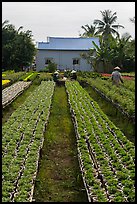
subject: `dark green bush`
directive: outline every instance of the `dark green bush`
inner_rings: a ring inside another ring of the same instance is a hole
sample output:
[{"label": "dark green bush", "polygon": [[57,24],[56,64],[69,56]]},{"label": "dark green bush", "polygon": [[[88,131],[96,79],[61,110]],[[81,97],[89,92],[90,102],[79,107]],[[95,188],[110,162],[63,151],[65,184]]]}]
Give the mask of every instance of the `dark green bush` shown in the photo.
[{"label": "dark green bush", "polygon": [[39,71],[42,72],[48,72],[52,73],[56,71],[57,69],[57,64],[53,62],[50,62],[47,67],[46,67]]}]

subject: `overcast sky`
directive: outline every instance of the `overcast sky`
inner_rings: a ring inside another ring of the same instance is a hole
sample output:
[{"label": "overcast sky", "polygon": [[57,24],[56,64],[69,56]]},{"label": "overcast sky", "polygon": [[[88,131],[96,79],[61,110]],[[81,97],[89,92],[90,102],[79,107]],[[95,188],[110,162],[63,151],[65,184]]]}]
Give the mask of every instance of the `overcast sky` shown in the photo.
[{"label": "overcast sky", "polygon": [[116,12],[117,18],[116,24],[121,24],[126,28],[122,29],[122,28],[117,31],[121,34],[127,32],[135,39],[135,24],[130,21],[129,18],[133,18],[135,15],[135,2],[2,2],[2,22],[5,20],[9,20],[10,23],[14,25],[17,30],[22,25],[24,31],[31,30],[32,32],[33,38],[35,42],[40,41],[47,41],[47,36],[54,37],[79,37],[79,34],[81,34],[85,31],[80,27],[87,24],[91,25],[96,18],[102,20],[102,16],[100,11],[108,10],[112,10],[112,13]]}]

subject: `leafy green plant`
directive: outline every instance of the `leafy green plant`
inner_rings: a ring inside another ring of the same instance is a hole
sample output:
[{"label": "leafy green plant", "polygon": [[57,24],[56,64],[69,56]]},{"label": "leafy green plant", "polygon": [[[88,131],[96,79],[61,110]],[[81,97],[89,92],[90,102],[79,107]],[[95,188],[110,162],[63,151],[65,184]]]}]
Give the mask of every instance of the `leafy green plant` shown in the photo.
[{"label": "leafy green plant", "polygon": [[[41,83],[41,84],[26,100],[22,106],[18,108],[4,125],[2,128],[3,130],[3,150],[4,150],[2,163],[3,173],[2,171],[3,181],[3,186],[5,190],[4,192],[3,199],[8,201],[10,198],[9,192],[11,188],[5,187],[11,183],[15,182],[20,183],[15,190],[19,191],[18,197],[13,196],[11,202],[13,202],[15,197],[15,201],[30,201],[29,194],[31,190],[33,184],[35,172],[37,171],[37,164],[39,157],[39,149],[41,144],[35,135],[36,130],[42,140],[43,136],[42,127],[43,129],[45,125],[45,121],[40,120],[40,118],[45,109],[49,110],[52,102],[51,100],[54,90],[55,83],[50,81],[46,81]],[[45,119],[48,120],[48,112],[45,112]],[[22,178],[26,179],[23,186],[21,182]],[[34,115],[34,118],[37,120],[32,120]],[[26,185],[29,184],[31,183],[32,185]],[[44,101],[46,97],[46,102]],[[20,175],[22,175],[20,179]],[[21,127],[21,132],[20,130]]]},{"label": "leafy green plant", "polygon": [[[98,179],[100,179],[100,182],[105,182],[106,186],[109,190],[110,196],[112,195],[116,200],[120,200],[125,201],[125,198],[123,198],[122,189],[119,189],[118,183],[123,181],[129,176],[133,182],[134,179],[132,174],[134,174],[131,169],[126,165],[127,157],[133,165],[132,155],[128,150],[125,144],[131,143],[128,140],[120,130],[120,129],[115,126],[101,110],[96,102],[91,98],[89,96],[85,90],[80,86],[78,82],[70,82],[66,81],[66,87],[68,94],[68,100],[70,100],[70,107],[75,113],[74,117],[77,122],[76,129],[79,130],[80,128],[80,132],[78,140],[78,145],[82,160],[84,170],[85,180],[93,189],[97,189],[101,185],[96,183],[98,177],[94,177],[97,170],[100,172]],[[99,193],[97,190],[92,193],[95,194],[97,198]],[[91,167],[91,171],[87,170]],[[91,166],[90,163],[94,163]],[[103,163],[104,159],[106,162]],[[123,160],[121,159],[125,156]],[[123,171],[123,167],[125,168]]]}]

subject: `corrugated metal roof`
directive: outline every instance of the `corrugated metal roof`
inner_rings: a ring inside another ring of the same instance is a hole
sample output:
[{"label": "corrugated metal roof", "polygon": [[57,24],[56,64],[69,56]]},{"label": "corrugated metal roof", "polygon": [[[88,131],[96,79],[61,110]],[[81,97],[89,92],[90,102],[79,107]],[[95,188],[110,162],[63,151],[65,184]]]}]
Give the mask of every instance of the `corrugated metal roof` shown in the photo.
[{"label": "corrugated metal roof", "polygon": [[90,48],[94,48],[94,46],[92,42],[93,40],[99,47],[99,38],[70,38],[66,37],[68,38],[62,37],[49,37],[48,40],[48,42],[38,42],[37,45],[37,49],[54,50],[89,50]]}]

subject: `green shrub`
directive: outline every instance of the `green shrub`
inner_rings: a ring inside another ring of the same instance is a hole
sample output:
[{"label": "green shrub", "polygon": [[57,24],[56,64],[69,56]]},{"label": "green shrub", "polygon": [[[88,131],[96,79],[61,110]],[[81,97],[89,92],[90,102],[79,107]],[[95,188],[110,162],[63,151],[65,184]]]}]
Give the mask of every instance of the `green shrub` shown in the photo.
[{"label": "green shrub", "polygon": [[47,66],[41,70],[39,71],[42,72],[51,72],[52,73],[56,71],[57,69],[57,64],[53,62],[51,62],[47,65],[49,66]]}]

